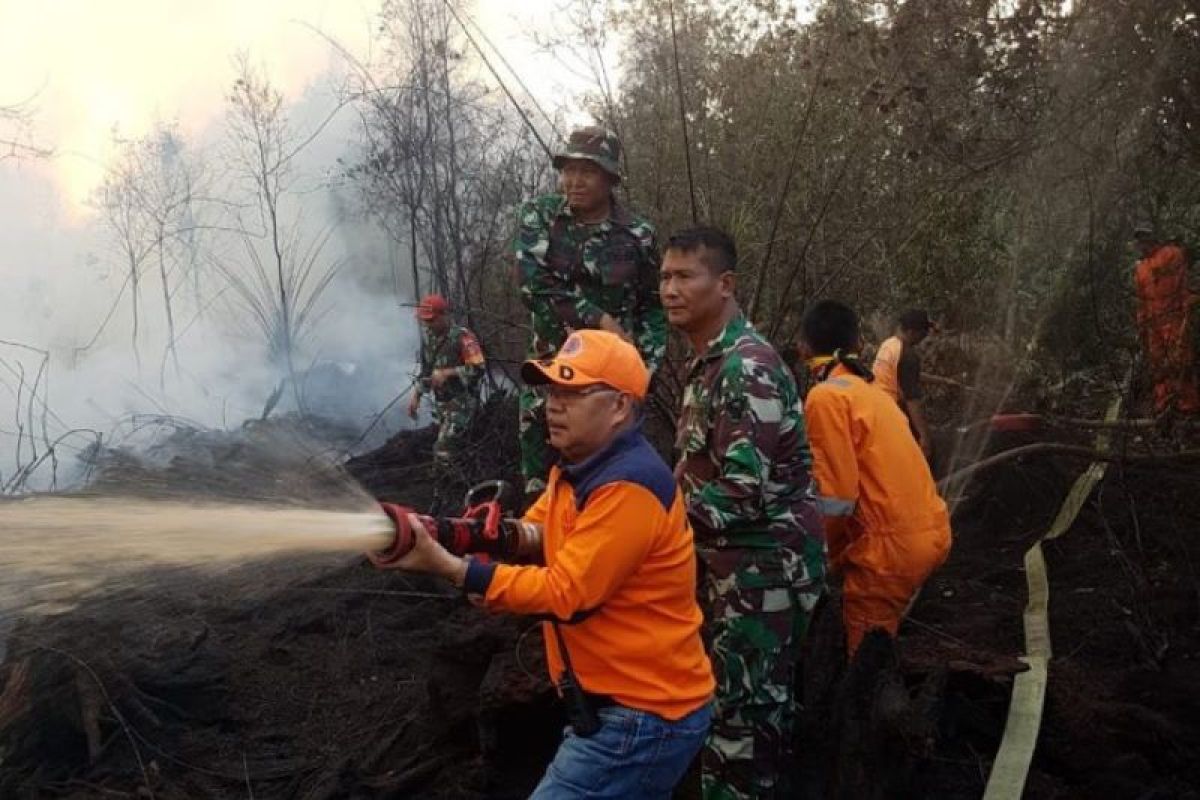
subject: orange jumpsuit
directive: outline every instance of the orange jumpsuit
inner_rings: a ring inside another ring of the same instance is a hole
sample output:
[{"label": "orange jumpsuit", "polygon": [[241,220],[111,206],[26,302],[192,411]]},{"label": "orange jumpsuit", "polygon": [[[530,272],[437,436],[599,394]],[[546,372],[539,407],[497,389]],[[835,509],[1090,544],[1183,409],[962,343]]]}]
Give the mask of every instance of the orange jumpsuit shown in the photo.
[{"label": "orange jumpsuit", "polygon": [[902,396],[898,378],[899,364],[904,345],[898,336],[892,336],[884,341],[879,348],[871,370],[875,377],[874,385],[882,390],[898,403],[902,401]]},{"label": "orange jumpsuit", "polygon": [[949,551],[951,536],[948,511],[943,500],[938,496],[931,472],[900,408],[885,392],[862,379],[842,365],[836,365],[826,380],[811,389],[804,405],[814,461],[813,470],[825,519],[830,568],[843,574],[843,610],[849,654],[853,654],[867,631],[878,626],[894,635],[913,597],[934,569],[944,561]]},{"label": "orange jumpsuit", "polygon": [[1200,389],[1197,384],[1197,372],[1193,347],[1189,334],[1189,324],[1197,299],[1188,286],[1186,258],[1182,249],[1176,245],[1165,244],[1159,246],[1149,255],[1138,262],[1135,269],[1135,281],[1138,301],[1137,321],[1154,383],[1155,410],[1160,413],[1167,410],[1173,403],[1178,410],[1185,413],[1200,413]]}]

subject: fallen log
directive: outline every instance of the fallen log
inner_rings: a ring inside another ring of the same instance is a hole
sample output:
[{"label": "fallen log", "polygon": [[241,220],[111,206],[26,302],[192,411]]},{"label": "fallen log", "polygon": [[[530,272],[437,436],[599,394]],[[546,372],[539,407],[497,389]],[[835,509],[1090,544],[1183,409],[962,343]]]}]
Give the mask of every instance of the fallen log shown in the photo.
[{"label": "fallen log", "polygon": [[1200,420],[1184,419],[1176,419],[1168,421],[1158,418],[1142,418],[1118,420],[1112,421],[1043,415],[1043,419],[1047,424],[1058,427],[1092,430],[1152,430],[1157,428],[1176,429],[1200,430]]},{"label": "fallen log", "polygon": [[1087,446],[1048,442],[1042,442],[1025,445],[1000,452],[955,471],[944,477],[938,482],[939,489],[944,490],[953,482],[963,480],[975,473],[1024,456],[1048,454],[1065,456],[1093,461],[1117,462],[1138,464],[1167,463],[1200,459],[1200,449],[1186,450],[1169,453],[1126,453],[1098,450]]}]

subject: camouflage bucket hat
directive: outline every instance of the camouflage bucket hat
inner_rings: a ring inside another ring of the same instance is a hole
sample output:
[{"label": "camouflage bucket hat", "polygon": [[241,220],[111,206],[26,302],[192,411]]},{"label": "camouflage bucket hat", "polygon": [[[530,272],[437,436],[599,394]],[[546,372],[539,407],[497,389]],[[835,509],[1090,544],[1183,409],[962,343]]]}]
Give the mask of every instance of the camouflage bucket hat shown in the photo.
[{"label": "camouflage bucket hat", "polygon": [[559,151],[553,155],[552,162],[556,169],[561,169],[565,160],[576,159],[589,160],[597,164],[617,180],[621,179],[619,164],[621,149],[620,141],[614,133],[598,126],[588,126],[574,130]]}]

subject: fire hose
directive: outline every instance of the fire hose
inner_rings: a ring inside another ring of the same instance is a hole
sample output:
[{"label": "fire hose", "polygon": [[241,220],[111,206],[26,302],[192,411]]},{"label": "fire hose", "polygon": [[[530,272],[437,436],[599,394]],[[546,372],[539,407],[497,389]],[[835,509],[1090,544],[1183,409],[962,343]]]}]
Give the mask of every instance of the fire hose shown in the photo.
[{"label": "fire hose", "polygon": [[540,561],[542,554],[542,531],[540,526],[507,516],[507,504],[513,493],[506,481],[494,480],[481,483],[469,489],[464,500],[464,511],[458,517],[435,517],[418,513],[410,507],[391,503],[382,503],[382,508],[395,527],[395,534],[389,546],[381,550],[368,553],[369,560],[377,566],[388,566],[400,560],[412,550],[416,542],[412,521],[414,516],[429,534],[448,551],[459,556],[471,555],[511,562]]},{"label": "fire hose", "polygon": [[[505,501],[513,496],[509,486],[505,481],[495,480],[478,484],[467,492],[462,515],[458,517],[435,517],[416,513],[411,507],[382,502],[383,509],[395,526],[395,535],[388,548],[366,554],[377,567],[392,565],[409,553],[415,545],[414,517],[439,544],[455,555],[509,561],[540,561],[542,557],[542,527],[506,516]],[[578,682],[558,620],[545,620],[550,623],[563,668],[556,685],[565,702],[568,719],[576,735],[587,737],[600,730],[601,724],[591,700]]]}]

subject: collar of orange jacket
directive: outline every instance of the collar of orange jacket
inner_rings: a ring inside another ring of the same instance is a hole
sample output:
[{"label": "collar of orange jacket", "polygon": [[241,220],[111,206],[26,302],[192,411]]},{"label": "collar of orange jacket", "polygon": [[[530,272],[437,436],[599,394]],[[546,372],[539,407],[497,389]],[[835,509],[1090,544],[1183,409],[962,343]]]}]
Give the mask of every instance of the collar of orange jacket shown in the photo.
[{"label": "collar of orange jacket", "polygon": [[805,361],[806,366],[811,372],[816,373],[827,365],[834,361],[836,357],[828,355],[813,356]]},{"label": "collar of orange jacket", "polygon": [[859,359],[859,353],[850,353],[843,356],[839,354],[816,356],[807,360],[806,364],[818,381],[823,381],[833,376],[852,375],[860,378],[869,383],[874,381],[874,374]]}]

